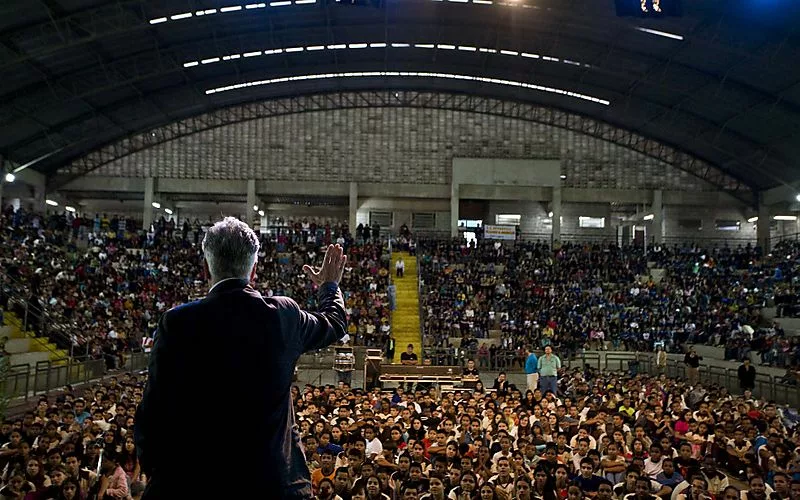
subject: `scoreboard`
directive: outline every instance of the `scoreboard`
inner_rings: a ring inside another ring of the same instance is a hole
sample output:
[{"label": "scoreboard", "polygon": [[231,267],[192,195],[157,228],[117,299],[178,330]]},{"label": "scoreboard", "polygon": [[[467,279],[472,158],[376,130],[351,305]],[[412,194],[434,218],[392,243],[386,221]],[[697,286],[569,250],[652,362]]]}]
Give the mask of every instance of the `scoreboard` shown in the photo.
[{"label": "scoreboard", "polygon": [[617,15],[622,16],[647,17],[654,18],[670,16],[682,16],[682,11],[681,0],[615,0]]}]

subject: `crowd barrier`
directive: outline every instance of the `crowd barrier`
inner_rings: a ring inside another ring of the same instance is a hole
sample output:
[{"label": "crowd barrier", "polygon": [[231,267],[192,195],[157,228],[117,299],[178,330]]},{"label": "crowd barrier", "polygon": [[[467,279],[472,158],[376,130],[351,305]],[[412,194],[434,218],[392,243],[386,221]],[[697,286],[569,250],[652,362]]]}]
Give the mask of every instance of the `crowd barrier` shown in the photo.
[{"label": "crowd barrier", "polygon": [[[686,367],[681,359],[668,358],[662,372],[656,364],[653,353],[618,352],[610,351],[586,351],[562,356],[563,365],[570,368],[587,366],[599,370],[625,372],[629,374],[644,373],[655,375],[663,373],[672,378],[686,378]],[[497,350],[488,358],[481,358],[473,351],[462,349],[425,348],[425,357],[429,357],[434,365],[463,366],[467,359],[475,359],[479,369],[512,373],[520,373],[524,371],[524,360],[520,361],[516,351]],[[784,383],[780,377],[765,373],[757,373],[753,394],[758,397],[794,407],[800,407],[800,386],[792,384]],[[738,376],[738,367],[727,367],[710,364],[700,364],[700,380],[706,384],[713,384],[725,388],[733,394],[741,394]]]},{"label": "crowd barrier", "polygon": [[[75,385],[88,383],[102,378],[108,374],[104,360],[81,356],[59,361],[41,361],[34,366],[22,365],[12,366],[7,370],[5,380],[0,381],[0,394],[9,401],[9,407],[22,404],[31,398],[63,387],[68,384]],[[662,370],[656,365],[653,353],[586,351],[562,356],[564,367],[590,367],[598,370],[657,375],[662,373],[673,378],[686,378],[686,365],[679,359],[669,358]],[[796,408],[800,406],[800,387],[795,384],[783,383],[782,378],[765,373],[757,373],[754,392],[757,397]],[[706,364],[700,366],[700,379],[703,383],[718,385],[735,394],[740,393],[737,368]],[[466,350],[425,348],[424,353],[436,365],[463,366],[468,358],[479,359]],[[520,366],[516,351],[505,351],[497,350],[493,366],[482,367],[487,371],[506,371],[510,373],[524,373],[524,359]],[[298,369],[333,369],[333,349],[323,349],[302,356],[298,363]],[[149,353],[139,351],[126,354],[126,362],[121,371],[137,372],[147,368]],[[355,348],[356,367],[363,367],[365,348]]]},{"label": "crowd barrier", "polygon": [[[0,395],[7,400],[9,409],[25,403],[31,398],[62,388],[67,385],[77,385],[84,384],[100,379],[109,374],[104,359],[91,359],[86,356],[78,356],[54,361],[39,361],[34,367],[29,364],[14,365],[5,370],[5,377],[0,382]],[[135,372],[143,370],[147,367],[149,355],[141,351],[126,353],[126,362],[120,371]]]}]

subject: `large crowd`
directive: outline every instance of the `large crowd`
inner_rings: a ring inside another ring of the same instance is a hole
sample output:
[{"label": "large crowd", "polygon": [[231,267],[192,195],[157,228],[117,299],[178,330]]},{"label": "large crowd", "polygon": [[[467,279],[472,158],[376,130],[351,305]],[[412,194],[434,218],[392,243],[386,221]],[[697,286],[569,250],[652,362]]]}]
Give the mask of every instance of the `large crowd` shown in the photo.
[{"label": "large crowd", "polygon": [[[576,369],[561,369],[556,392],[525,391],[501,382],[498,390],[458,389],[440,394],[435,388],[418,386],[415,390],[368,388],[352,388],[348,385],[293,387],[292,392],[299,433],[317,500],[381,499],[524,500],[592,499],[609,500],[800,500],[800,455],[797,411],[753,398],[751,394],[731,395],[725,389],[666,378]],[[0,497],[18,500],[139,498],[149,478],[141,473],[132,436],[137,406],[141,399],[145,378],[124,374],[79,392],[69,387],[56,398],[41,397],[35,409],[3,422],[0,431]],[[235,458],[222,454],[210,461],[219,471],[228,465],[235,471]],[[214,485],[215,498],[225,498],[225,480]],[[260,498],[264,491],[254,483],[254,495]]]},{"label": "large crowd", "polygon": [[[295,415],[317,499],[585,500],[800,500],[800,418],[795,410],[757,399],[748,391],[736,396],[719,387],[659,376],[595,371],[588,369],[559,369],[555,390],[520,390],[499,376],[493,387],[457,388],[444,393],[420,384],[413,390],[310,385],[292,388]],[[637,249],[590,245],[564,245],[554,253],[542,243],[498,244],[481,240],[473,246],[452,242],[421,242],[419,249],[424,286],[425,328],[432,340],[445,343],[455,335],[469,345],[499,329],[504,347],[550,346],[565,354],[586,346],[649,349],[660,343],[672,351],[687,342],[714,342],[731,351],[787,342],[776,325],[765,325],[758,311],[772,295],[790,295],[798,247],[779,245],[780,257],[763,257],[753,248],[714,250],[660,248],[646,257]],[[160,313],[206,293],[199,243],[203,224],[179,227],[160,220],[148,231],[131,231],[131,223],[99,217],[76,221],[65,215],[45,217],[17,212],[0,217],[0,262],[14,296],[23,295],[47,310],[48,318],[70,326],[75,344],[105,353],[121,351],[154,329]],[[69,387],[57,398],[42,397],[35,409],[1,423],[0,432],[0,497],[19,500],[139,498],[148,480],[139,467],[132,431],[145,380],[142,376],[123,374],[78,392]],[[389,261],[379,238],[362,227],[353,239],[344,225],[300,221],[270,229],[263,239],[255,286],[265,295],[290,295],[304,308],[315,309],[315,294],[300,270],[303,264],[319,262],[319,246],[336,240],[346,245],[350,260],[342,281],[349,318],[348,331],[359,344],[382,346],[389,335]],[[210,457],[216,470],[235,469],[235,457],[226,457],[223,450]],[[649,277],[647,261],[668,271],[660,283]],[[225,480],[216,483],[209,494],[225,499]],[[480,365],[472,361],[466,369],[477,376]],[[254,496],[264,494],[254,481]]]},{"label": "large crowd", "polygon": [[[45,216],[6,209],[0,218],[0,279],[3,283],[1,307],[16,310],[22,318],[27,303],[29,328],[46,335],[61,348],[74,354],[106,359],[109,369],[124,365],[124,353],[141,345],[142,339],[152,334],[162,313],[175,306],[205,295],[208,287],[199,243],[207,223],[185,221],[182,227],[161,218],[146,232],[137,230],[133,221],[103,215],[81,218],[69,213]],[[338,241],[346,246],[350,259],[343,280],[349,317],[348,330],[355,344],[382,347],[390,336],[390,319],[388,258],[379,238],[351,238],[345,224],[333,221],[288,221],[264,234],[255,286],[263,295],[289,295],[304,307],[315,308],[317,296],[304,278],[302,264],[319,264],[321,245]]]},{"label": "large crowd", "polygon": [[[620,247],[609,244],[564,244],[554,251],[544,242],[523,242],[509,243],[480,239],[469,244],[461,240],[420,242],[424,331],[429,346],[449,346],[451,338],[459,338],[463,349],[476,355],[480,361],[495,359],[487,350],[519,351],[525,344],[552,345],[569,354],[585,348],[651,351],[660,346],[670,352],[680,352],[685,343],[703,343],[725,347],[731,359],[742,359],[751,349],[761,354],[763,362],[786,366],[800,363],[800,338],[785,336],[780,324],[763,318],[761,310],[773,296],[793,292],[794,279],[800,266],[800,248],[795,242],[779,242],[771,255],[762,256],[759,249],[749,246],[703,249],[696,247],[654,247],[644,256],[642,247]],[[492,336],[499,340],[490,347],[478,340]],[[666,270],[662,278],[651,276],[651,268]]]}]

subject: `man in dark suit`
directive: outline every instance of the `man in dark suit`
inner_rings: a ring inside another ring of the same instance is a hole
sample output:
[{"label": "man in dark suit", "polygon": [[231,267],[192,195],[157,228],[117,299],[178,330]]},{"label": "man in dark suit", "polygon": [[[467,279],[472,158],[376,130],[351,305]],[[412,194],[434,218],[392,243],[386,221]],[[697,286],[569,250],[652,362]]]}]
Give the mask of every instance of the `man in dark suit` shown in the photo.
[{"label": "man in dark suit", "polygon": [[[319,313],[303,312],[292,299],[283,297],[264,298],[248,284],[256,278],[256,260],[260,245],[257,236],[245,223],[233,218],[226,218],[209,229],[202,244],[211,288],[206,298],[171,309],[160,318],[150,359],[148,383],[136,415],[135,437],[142,470],[150,480],[143,499],[193,498],[207,493],[208,483],[196,475],[199,466],[230,464],[234,478],[217,485],[228,499],[268,494],[271,498],[312,499],[310,478],[295,421],[290,390],[294,367],[301,353],[327,346],[346,335],[346,317],[343,298],[338,286],[347,259],[339,245],[329,245],[321,269],[304,266],[304,271],[319,289]],[[215,405],[206,409],[215,418],[225,418],[235,425],[227,426],[223,434],[208,435],[207,416],[197,412],[197,408],[212,401]],[[235,422],[239,419],[258,424],[259,433],[237,433]]]}]

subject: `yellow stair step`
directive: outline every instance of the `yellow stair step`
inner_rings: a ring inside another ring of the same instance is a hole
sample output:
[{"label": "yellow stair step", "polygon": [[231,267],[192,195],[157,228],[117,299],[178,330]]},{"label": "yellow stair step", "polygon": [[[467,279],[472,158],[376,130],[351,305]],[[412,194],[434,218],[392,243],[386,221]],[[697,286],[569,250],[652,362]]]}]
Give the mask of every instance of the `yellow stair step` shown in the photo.
[{"label": "yellow stair step", "polygon": [[405,265],[403,278],[392,277],[396,288],[396,308],[392,316],[392,331],[396,341],[396,347],[394,363],[399,363],[401,354],[406,351],[406,346],[412,343],[415,347],[415,352],[421,357],[422,346],[420,333],[419,305],[417,267],[417,261],[415,256],[411,256],[406,252],[393,252],[391,258],[391,269],[394,275],[395,264],[401,255]]}]

